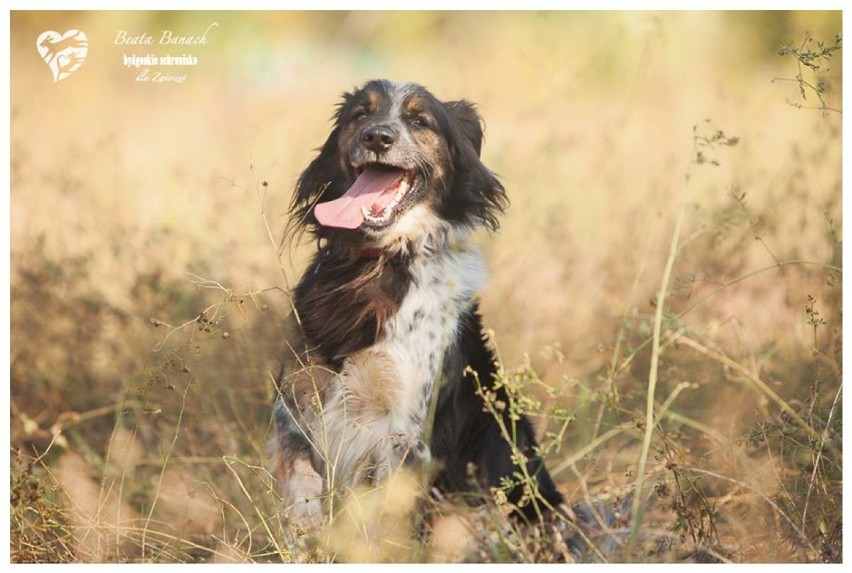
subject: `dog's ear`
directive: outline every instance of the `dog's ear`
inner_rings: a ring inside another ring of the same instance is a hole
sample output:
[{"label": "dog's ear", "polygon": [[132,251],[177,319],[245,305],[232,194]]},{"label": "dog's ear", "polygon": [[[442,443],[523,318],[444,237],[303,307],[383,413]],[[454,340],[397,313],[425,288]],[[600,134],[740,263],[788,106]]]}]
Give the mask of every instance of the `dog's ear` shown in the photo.
[{"label": "dog's ear", "polygon": [[482,120],[478,113],[474,104],[465,100],[443,102],[450,113],[454,118],[458,127],[460,128],[461,134],[466,140],[470,142],[478,156],[480,156],[483,136]]},{"label": "dog's ear", "polygon": [[472,224],[478,222],[495,231],[499,225],[498,215],[503,212],[508,203],[504,188],[495,175],[481,162],[480,157],[483,135],[482,121],[474,104],[464,100],[444,102],[450,118],[450,128],[448,140],[453,162],[454,174],[452,187],[445,199],[442,215],[450,220],[462,218],[464,223]]},{"label": "dog's ear", "polygon": [[298,180],[291,202],[289,228],[295,230],[301,230],[318,227],[313,214],[313,207],[324,198],[335,198],[341,191],[330,188],[339,181],[338,146],[341,127],[341,118],[345,115],[347,106],[351,105],[354,98],[354,93],[348,92],[343,94],[332,118],[334,125],[332,130],[324,143],[318,150],[318,154],[301,174]]},{"label": "dog's ear", "polygon": [[312,210],[314,205],[321,200],[322,196],[328,193],[337,172],[337,148],[340,128],[336,125],[323,145],[319,149],[319,153],[300,175],[290,204],[290,224],[296,228],[301,228],[316,224]]}]

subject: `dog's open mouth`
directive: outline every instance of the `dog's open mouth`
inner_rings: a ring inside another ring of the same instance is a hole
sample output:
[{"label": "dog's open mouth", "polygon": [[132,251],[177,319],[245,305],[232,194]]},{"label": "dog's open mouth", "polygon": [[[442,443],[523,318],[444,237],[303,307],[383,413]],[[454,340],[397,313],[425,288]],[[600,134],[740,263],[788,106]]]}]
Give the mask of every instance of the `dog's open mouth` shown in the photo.
[{"label": "dog's open mouth", "polygon": [[355,181],[342,197],[316,205],[314,214],[318,222],[324,226],[351,229],[356,229],[363,224],[377,228],[386,226],[393,222],[397,214],[403,210],[408,196],[414,186],[414,172],[384,165],[370,164],[363,168]]}]

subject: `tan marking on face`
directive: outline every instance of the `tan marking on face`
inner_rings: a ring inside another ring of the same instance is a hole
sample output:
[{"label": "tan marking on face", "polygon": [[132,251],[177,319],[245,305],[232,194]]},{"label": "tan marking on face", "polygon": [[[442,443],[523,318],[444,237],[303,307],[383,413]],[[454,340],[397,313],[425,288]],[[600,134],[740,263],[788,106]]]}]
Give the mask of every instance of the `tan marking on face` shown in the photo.
[{"label": "tan marking on face", "polygon": [[418,144],[425,154],[428,154],[431,158],[430,163],[434,166],[433,175],[433,180],[438,180],[444,176],[444,171],[443,166],[450,163],[450,158],[449,149],[445,140],[442,135],[430,129],[424,129],[415,133],[414,136]]},{"label": "tan marking on face", "polygon": [[372,89],[366,93],[367,97],[366,107],[368,112],[375,112],[381,105],[382,95],[378,90]]},{"label": "tan marking on face", "polygon": [[426,106],[424,101],[420,96],[415,94],[407,99],[408,100],[404,102],[403,111],[404,114],[413,115],[423,112]]}]

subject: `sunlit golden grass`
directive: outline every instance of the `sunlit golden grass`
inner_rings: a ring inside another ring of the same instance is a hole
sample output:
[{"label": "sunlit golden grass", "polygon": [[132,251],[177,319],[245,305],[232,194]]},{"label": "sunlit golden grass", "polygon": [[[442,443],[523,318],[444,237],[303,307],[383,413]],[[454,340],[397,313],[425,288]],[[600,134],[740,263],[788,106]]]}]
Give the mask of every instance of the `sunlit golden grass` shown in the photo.
[{"label": "sunlit golden grass", "polygon": [[[273,386],[289,287],[296,282],[312,244],[279,246],[293,182],[326,136],[338,94],[372,77],[418,81],[445,99],[467,98],[477,103],[487,125],[483,159],[502,178],[512,202],[498,234],[481,237],[492,277],[482,295],[483,311],[507,373],[549,452],[549,466],[571,502],[612,504],[642,486],[634,544],[591,555],[597,560],[840,561],[841,551],[841,113],[819,110],[815,93],[802,100],[794,57],[777,52],[809,35],[830,44],[840,29],[840,13],[279,13],[16,13],[12,15],[11,324],[12,552],[13,561],[300,562],[343,560],[444,561],[549,561],[567,558],[545,531],[511,531],[496,509],[474,511],[423,499],[423,488],[402,480],[346,498],[330,528],[312,538],[281,524],[285,512],[266,467]],[[119,62],[125,49],[112,44],[116,29],[200,31],[213,21],[221,23],[210,45],[198,48],[199,65],[183,85],[139,85]],[[34,47],[34,37],[48,29],[85,29],[91,56],[75,75],[54,86]],[[841,109],[840,50],[824,69],[826,106]],[[415,514],[426,512],[434,532],[415,536]],[[656,389],[648,403],[652,364]]]}]

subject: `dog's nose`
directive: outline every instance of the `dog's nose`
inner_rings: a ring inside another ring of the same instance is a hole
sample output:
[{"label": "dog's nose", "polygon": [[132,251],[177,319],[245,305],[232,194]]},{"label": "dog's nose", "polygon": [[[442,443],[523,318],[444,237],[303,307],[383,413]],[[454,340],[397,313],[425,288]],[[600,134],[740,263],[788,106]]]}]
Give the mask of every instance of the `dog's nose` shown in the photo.
[{"label": "dog's nose", "polygon": [[397,133],[389,126],[385,124],[368,127],[362,134],[362,142],[368,149],[377,153],[381,153],[387,151],[395,142],[397,138]]}]

